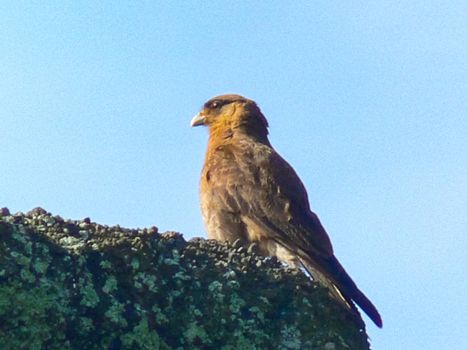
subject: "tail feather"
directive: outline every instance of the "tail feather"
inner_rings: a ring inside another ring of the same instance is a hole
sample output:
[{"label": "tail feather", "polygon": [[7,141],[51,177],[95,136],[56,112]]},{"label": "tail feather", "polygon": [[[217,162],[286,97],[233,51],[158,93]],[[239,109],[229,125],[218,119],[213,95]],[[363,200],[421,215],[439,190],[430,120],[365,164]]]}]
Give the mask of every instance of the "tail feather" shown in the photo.
[{"label": "tail feather", "polygon": [[360,307],[378,327],[382,328],[383,323],[380,315],[373,303],[360,291],[354,282],[336,258],[334,256],[318,264],[310,259],[300,260],[303,266],[312,276],[313,278],[321,283],[329,289],[331,295],[352,311],[353,306],[352,301]]}]

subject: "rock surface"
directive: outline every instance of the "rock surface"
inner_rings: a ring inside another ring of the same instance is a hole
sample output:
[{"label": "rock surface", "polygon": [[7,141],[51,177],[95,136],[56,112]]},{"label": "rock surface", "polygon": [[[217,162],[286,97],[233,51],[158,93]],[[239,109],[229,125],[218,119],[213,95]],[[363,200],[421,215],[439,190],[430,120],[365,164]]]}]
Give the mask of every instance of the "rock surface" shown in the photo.
[{"label": "rock surface", "polygon": [[196,238],[187,243],[180,234],[173,232],[159,234],[156,227],[145,229],[125,229],[118,226],[110,227],[91,222],[89,218],[81,220],[65,220],[38,207],[26,214],[12,214],[4,207],[0,212],[0,343],[3,349],[259,349],[369,349],[363,322],[360,317],[350,314],[328,296],[326,290],[311,281],[300,271],[283,266],[273,258],[265,258],[256,254],[254,246],[247,247]]}]

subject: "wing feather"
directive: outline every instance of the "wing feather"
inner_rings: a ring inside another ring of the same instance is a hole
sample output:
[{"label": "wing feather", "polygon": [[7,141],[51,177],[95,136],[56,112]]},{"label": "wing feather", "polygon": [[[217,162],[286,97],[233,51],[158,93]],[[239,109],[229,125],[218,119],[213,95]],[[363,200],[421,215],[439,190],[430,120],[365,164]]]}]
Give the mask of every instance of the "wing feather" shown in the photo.
[{"label": "wing feather", "polygon": [[217,161],[209,162],[224,170],[213,186],[211,195],[217,197],[216,201],[229,210],[254,223],[263,229],[262,234],[268,239],[276,241],[291,251],[296,252],[299,246],[306,254],[322,258],[326,258],[333,255],[331,243],[327,234],[316,215],[310,209],[306,189],[293,168],[273,149],[267,145],[255,143],[247,145],[240,143],[240,149],[237,144],[222,147],[222,154],[217,154]]}]

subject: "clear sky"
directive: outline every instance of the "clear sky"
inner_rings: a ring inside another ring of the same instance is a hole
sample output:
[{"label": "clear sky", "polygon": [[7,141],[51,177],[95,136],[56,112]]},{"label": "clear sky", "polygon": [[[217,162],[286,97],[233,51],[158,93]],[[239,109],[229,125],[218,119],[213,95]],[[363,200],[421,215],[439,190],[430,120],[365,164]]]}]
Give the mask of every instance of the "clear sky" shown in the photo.
[{"label": "clear sky", "polygon": [[207,140],[207,130],[189,128],[190,120],[208,98],[226,92],[240,93],[257,101],[270,123],[271,143],[296,169],[308,189],[312,206],[330,233],[338,258],[381,312],[385,325],[380,331],[366,319],[374,349],[467,349],[467,257],[467,3],[463,1],[292,1],[229,1],[65,2],[33,1],[0,3],[0,204],[15,212],[39,206],[67,218],[79,219],[89,216],[95,222],[133,227],[158,226],[161,231],[176,230],[188,237],[205,236],[198,205],[198,182]]}]

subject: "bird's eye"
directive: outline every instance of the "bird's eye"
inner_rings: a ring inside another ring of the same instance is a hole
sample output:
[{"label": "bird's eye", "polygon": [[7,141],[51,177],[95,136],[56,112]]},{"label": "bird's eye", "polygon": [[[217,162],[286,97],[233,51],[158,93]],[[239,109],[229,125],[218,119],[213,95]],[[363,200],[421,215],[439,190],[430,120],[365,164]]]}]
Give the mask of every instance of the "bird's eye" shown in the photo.
[{"label": "bird's eye", "polygon": [[222,104],[218,101],[215,101],[211,103],[211,108],[219,108],[221,105]]}]

